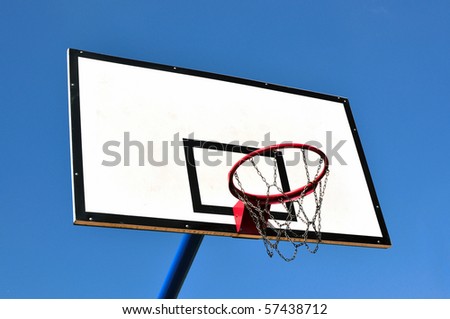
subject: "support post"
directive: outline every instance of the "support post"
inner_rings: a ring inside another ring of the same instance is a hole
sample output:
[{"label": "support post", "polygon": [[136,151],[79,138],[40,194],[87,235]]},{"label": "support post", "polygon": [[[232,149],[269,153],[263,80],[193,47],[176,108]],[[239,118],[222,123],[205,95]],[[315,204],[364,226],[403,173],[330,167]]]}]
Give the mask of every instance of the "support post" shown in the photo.
[{"label": "support post", "polygon": [[179,247],[176,255],[174,259],[158,296],[159,299],[176,299],[187,275],[198,250],[203,239],[204,235],[190,234],[185,234]]}]

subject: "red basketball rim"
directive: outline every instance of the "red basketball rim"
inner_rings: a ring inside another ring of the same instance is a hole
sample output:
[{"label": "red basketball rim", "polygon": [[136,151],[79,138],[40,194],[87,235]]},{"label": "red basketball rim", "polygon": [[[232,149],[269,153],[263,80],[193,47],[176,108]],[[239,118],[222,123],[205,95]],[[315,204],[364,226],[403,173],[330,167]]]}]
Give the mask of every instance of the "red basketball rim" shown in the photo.
[{"label": "red basketball rim", "polygon": [[[237,199],[246,198],[251,201],[256,202],[260,201],[270,204],[274,204],[291,201],[307,195],[313,192],[322,178],[324,177],[328,169],[328,159],[322,151],[312,145],[296,143],[283,143],[281,144],[271,145],[267,147],[256,150],[246,155],[234,164],[230,171],[228,176],[229,182],[229,190]],[[251,158],[259,155],[279,149],[283,149],[284,148],[297,148],[311,151],[319,155],[323,161],[323,167],[321,171],[314,180],[303,186],[291,191],[282,194],[262,195],[248,193],[238,189],[234,183],[233,177],[238,168],[245,162]]]}]

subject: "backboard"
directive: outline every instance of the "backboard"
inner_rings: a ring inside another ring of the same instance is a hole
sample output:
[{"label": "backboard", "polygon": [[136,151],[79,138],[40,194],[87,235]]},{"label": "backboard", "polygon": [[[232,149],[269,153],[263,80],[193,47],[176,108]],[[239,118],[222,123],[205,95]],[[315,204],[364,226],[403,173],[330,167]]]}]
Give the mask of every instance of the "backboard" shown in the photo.
[{"label": "backboard", "polygon": [[[74,224],[227,236],[243,238],[258,238],[257,235],[237,233],[232,210],[237,200],[228,190],[228,173],[233,164],[243,156],[261,147],[284,142],[307,143],[321,149],[330,161],[330,173],[322,209],[322,243],[386,248],[390,246],[390,240],[366,161],[348,100],[344,98],[261,82],[164,65],[109,56],[72,49],[68,49],[69,95],[74,215]],[[296,168],[300,165],[297,154],[284,154],[283,160],[287,173],[277,173],[280,183],[292,187],[301,182],[294,177]],[[274,218],[282,218],[283,210],[273,206]],[[299,223],[294,235],[301,239],[304,229]],[[249,188],[258,187],[250,182]]]}]

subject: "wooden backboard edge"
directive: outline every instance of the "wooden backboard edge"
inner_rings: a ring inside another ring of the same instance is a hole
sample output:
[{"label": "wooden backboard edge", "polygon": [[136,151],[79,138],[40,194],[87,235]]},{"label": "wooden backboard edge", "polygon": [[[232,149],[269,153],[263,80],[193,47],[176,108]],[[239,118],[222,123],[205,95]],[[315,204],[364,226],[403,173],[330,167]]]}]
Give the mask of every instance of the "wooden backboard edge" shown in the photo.
[{"label": "wooden backboard edge", "polygon": [[[239,234],[219,231],[214,231],[190,229],[185,229],[153,226],[132,224],[116,223],[92,221],[79,220],[75,220],[73,224],[77,225],[99,227],[127,229],[139,230],[154,231],[168,232],[183,233],[205,235],[219,236],[246,239],[261,239],[260,235]],[[337,240],[322,240],[321,244],[350,246],[357,247],[380,248],[386,249],[391,247],[390,241],[388,244],[381,243],[350,242]],[[313,238],[307,241],[311,243],[316,242]],[[300,241],[303,239],[294,239],[294,241]],[[269,237],[272,241],[275,237]]]}]

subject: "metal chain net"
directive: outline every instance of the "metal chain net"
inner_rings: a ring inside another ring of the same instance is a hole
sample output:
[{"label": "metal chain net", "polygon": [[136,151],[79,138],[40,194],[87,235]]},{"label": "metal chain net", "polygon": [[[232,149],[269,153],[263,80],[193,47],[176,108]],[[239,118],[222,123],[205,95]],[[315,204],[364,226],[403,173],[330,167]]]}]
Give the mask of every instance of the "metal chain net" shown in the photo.
[{"label": "metal chain net", "polygon": [[[255,162],[253,157],[248,159],[258,175],[266,187],[266,201],[251,201],[245,194],[245,190],[237,172],[234,173],[234,177],[243,195],[238,195],[238,199],[243,202],[249,212],[258,232],[261,236],[268,255],[272,257],[275,251],[284,261],[291,261],[295,259],[297,255],[299,247],[304,246],[311,253],[315,254],[318,250],[321,239],[321,209],[328,178],[329,174],[328,168],[325,175],[317,185],[313,192],[315,204],[315,211],[312,217],[308,217],[304,209],[303,204],[305,196],[306,188],[297,199],[293,200],[287,196],[281,187],[277,184],[277,164],[276,155],[273,158],[273,179],[270,183],[263,175]],[[279,201],[288,215],[285,220],[277,220],[270,211],[269,198],[271,189],[275,189],[286,198]],[[310,172],[305,149],[301,149],[307,181],[308,184],[317,177],[321,170],[323,163],[323,159],[321,158],[314,176],[311,180]],[[300,240],[296,239],[295,231],[291,229],[291,224],[295,218],[305,224],[305,230]],[[293,251],[289,256],[280,250],[280,241],[286,241],[293,246]],[[309,235],[310,231],[314,233],[316,238],[314,245],[310,245]],[[268,227],[274,232],[275,236],[268,237],[267,232]],[[271,222],[266,222],[265,216],[268,216]]]}]

